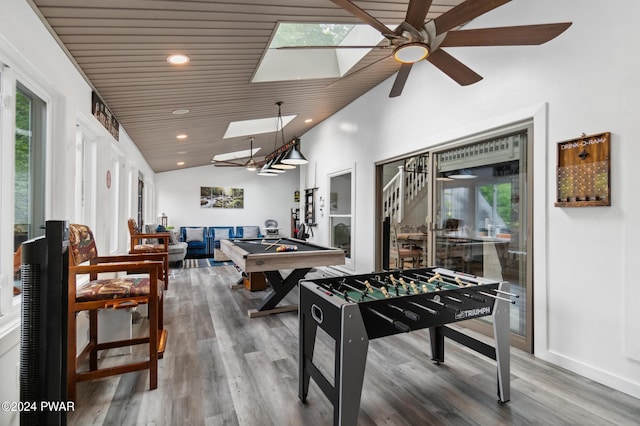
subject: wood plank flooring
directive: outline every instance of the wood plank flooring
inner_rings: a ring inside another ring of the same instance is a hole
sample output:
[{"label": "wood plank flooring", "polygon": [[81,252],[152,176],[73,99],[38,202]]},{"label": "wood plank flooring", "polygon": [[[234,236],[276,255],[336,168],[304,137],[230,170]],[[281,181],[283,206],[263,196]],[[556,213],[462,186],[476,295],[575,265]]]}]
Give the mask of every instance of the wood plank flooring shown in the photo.
[{"label": "wood plank flooring", "polygon": [[[265,293],[229,288],[240,276],[233,266],[172,269],[171,286],[165,298],[165,325],[170,332],[165,358],[159,361],[159,389],[148,391],[148,372],[139,372],[78,384],[77,410],[69,415],[69,425],[86,425],[330,425],[332,421],[332,406],[312,380],[306,405],[298,401],[298,313],[286,313],[258,318],[248,318],[247,311],[258,306]],[[516,349],[512,349],[511,378],[511,401],[503,405],[497,400],[495,363],[456,343],[447,340],[445,364],[436,365],[430,361],[429,337],[425,330],[370,341],[358,425],[640,425],[640,400],[634,398],[538,360]],[[332,340],[320,330],[314,360],[329,375],[332,371]],[[282,303],[298,303],[296,289]],[[104,363],[120,362],[122,355],[105,358]],[[146,320],[139,319],[135,327],[144,327]]]}]

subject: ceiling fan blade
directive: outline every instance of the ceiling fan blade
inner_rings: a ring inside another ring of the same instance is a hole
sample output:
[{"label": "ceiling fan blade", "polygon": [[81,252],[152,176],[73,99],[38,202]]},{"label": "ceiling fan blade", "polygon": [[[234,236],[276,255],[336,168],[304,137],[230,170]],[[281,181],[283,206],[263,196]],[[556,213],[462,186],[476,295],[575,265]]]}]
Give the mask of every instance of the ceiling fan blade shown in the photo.
[{"label": "ceiling fan blade", "polygon": [[385,25],[369,14],[365,11],[354,4],[348,0],[330,0],[334,3],[351,14],[379,31],[384,35],[394,35],[394,32]]},{"label": "ceiling fan blade", "polygon": [[219,160],[213,160],[212,163],[213,165],[221,167],[234,167],[232,166],[239,167],[244,167],[246,163],[236,163],[231,161]]},{"label": "ceiling fan blade", "polygon": [[415,28],[419,29],[423,27],[426,16],[432,4],[432,0],[410,0],[406,16],[405,21]]},{"label": "ceiling fan blade", "polygon": [[472,84],[482,80],[482,77],[462,63],[446,52],[440,49],[438,49],[430,54],[426,59],[459,84],[463,86]]},{"label": "ceiling fan blade", "polygon": [[556,23],[554,24],[546,24],[504,27],[454,31],[448,32],[440,47],[481,46],[498,46],[521,45],[540,45],[555,38],[567,29],[573,23]]},{"label": "ceiling fan blade", "polygon": [[466,1],[453,8],[433,20],[436,27],[436,34],[439,35],[460,25],[464,24],[477,17],[507,3],[512,0],[466,0]]},{"label": "ceiling fan blade", "polygon": [[277,50],[282,49],[286,50],[299,49],[359,49],[381,49],[388,48],[391,47],[386,45],[382,46],[377,45],[373,46],[369,45],[368,46],[350,45],[323,46],[317,45],[319,46],[281,46],[276,48]]},{"label": "ceiling fan blade", "polygon": [[382,61],[387,59],[391,57],[391,55],[388,55],[383,57],[352,72],[342,77],[337,79],[327,86],[326,87],[326,88],[330,88],[337,84],[342,82],[348,79],[373,66]]},{"label": "ceiling fan blade", "polygon": [[403,63],[400,68],[397,75],[389,95],[390,98],[399,96],[402,92],[410,72],[413,64],[411,63]]}]

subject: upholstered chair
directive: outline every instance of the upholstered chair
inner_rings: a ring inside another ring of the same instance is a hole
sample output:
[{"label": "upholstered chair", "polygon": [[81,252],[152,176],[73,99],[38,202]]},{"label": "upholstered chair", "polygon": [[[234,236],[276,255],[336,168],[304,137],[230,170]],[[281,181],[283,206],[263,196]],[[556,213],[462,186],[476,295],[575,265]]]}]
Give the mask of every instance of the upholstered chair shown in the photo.
[{"label": "upholstered chair", "polygon": [[167,288],[169,284],[169,245],[170,233],[146,233],[142,232],[137,225],[135,219],[128,219],[128,225],[130,237],[130,243],[129,254],[139,254],[164,253],[164,262],[163,279]]},{"label": "upholstered chair", "polygon": [[[162,280],[164,260],[162,253],[150,254],[134,254],[114,256],[98,256],[97,248],[92,231],[87,225],[71,224],[69,228],[68,326],[67,385],[68,399],[74,401],[76,397],[76,383],[141,370],[149,370],[149,389],[157,388],[158,359],[162,356],[166,343],[167,333],[163,326],[163,292],[164,284]],[[143,304],[148,305],[148,332],[146,336],[111,342],[99,343],[98,328],[98,310],[132,308]],[[98,351],[141,344],[148,344],[148,351],[145,359],[106,368],[98,368]],[[77,317],[81,311],[87,311],[89,316],[89,343],[78,353],[77,345]],[[79,371],[79,367],[89,355],[89,371]]]}]

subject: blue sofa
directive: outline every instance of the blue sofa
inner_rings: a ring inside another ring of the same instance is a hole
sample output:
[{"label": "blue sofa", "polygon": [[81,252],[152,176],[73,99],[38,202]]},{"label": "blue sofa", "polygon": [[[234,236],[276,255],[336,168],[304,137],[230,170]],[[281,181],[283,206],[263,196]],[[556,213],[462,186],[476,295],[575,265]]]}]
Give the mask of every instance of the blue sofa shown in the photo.
[{"label": "blue sofa", "polygon": [[209,242],[209,252],[215,255],[215,249],[220,249],[220,240],[225,239],[231,239],[235,238],[234,229],[232,226],[214,226],[208,228]]},{"label": "blue sofa", "polygon": [[235,238],[264,238],[264,236],[261,232],[259,226],[236,226],[235,231]]},{"label": "blue sofa", "polygon": [[202,257],[206,257],[210,255],[209,248],[209,237],[207,227],[188,226],[188,227],[180,227],[180,240],[187,243],[187,251],[186,258]]}]

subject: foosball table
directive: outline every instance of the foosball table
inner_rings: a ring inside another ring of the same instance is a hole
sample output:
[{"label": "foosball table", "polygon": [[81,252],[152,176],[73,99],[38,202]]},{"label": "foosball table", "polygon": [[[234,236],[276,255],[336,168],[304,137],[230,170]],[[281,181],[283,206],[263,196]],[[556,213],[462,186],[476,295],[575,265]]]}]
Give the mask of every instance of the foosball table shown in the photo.
[{"label": "foosball table", "polygon": [[[334,406],[334,425],[356,425],[358,416],[369,340],[422,329],[429,328],[432,354],[432,360],[438,364],[444,361],[444,337],[449,338],[497,361],[497,396],[502,403],[510,400],[510,364],[509,307],[516,295],[509,292],[508,284],[440,268],[423,268],[406,270],[300,281],[299,299],[299,400],[306,401],[311,377]],[[334,377],[331,383],[313,362],[316,333],[318,326],[335,340]],[[446,325],[451,323],[493,315],[494,347]]]}]

